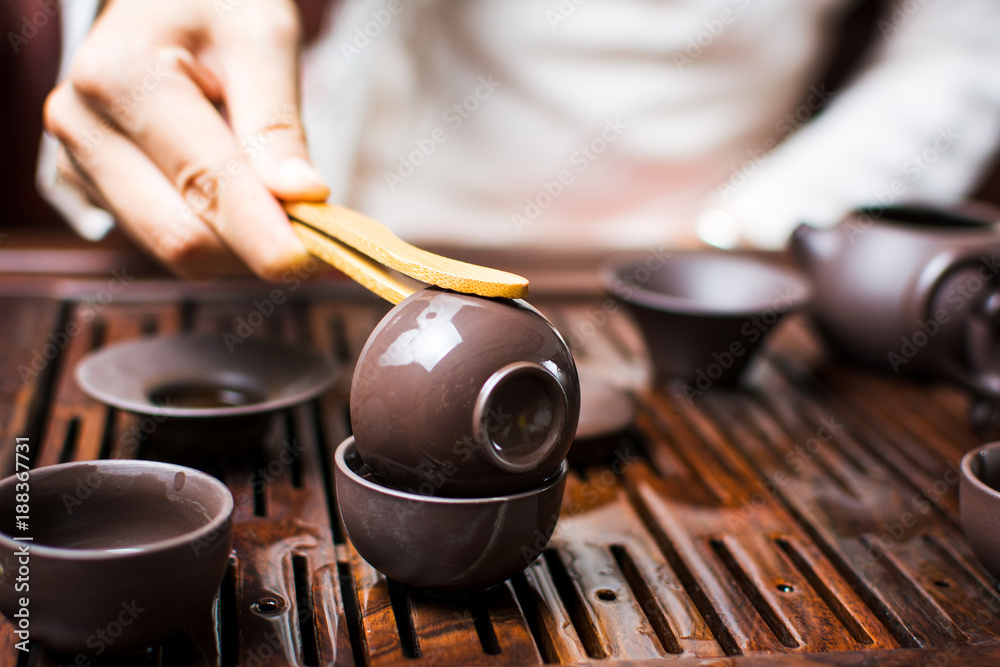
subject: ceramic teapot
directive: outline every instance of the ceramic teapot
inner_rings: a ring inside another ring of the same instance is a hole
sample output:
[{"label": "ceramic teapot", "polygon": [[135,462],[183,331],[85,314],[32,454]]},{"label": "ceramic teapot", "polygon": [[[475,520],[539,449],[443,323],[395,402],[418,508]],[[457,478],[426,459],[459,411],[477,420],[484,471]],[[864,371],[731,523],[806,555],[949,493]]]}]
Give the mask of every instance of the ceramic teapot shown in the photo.
[{"label": "ceramic teapot", "polygon": [[802,224],[791,238],[791,251],[814,284],[814,295],[811,310],[815,323],[837,351],[869,365],[896,373],[902,372],[951,380],[963,385],[978,397],[969,416],[979,429],[1000,423],[1000,284],[1000,210],[981,203],[969,203],[947,208],[927,206],[904,206],[856,210],[831,229],[820,229]]}]

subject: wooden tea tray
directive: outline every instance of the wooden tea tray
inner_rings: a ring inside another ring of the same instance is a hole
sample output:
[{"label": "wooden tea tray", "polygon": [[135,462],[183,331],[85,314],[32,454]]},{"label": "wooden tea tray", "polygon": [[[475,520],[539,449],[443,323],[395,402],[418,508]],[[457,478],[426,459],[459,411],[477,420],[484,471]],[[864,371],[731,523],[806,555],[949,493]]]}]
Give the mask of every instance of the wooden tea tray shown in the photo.
[{"label": "wooden tea tray", "polygon": [[[77,359],[96,346],[131,337],[188,330],[275,337],[332,353],[342,369],[337,387],[319,400],[276,416],[263,453],[208,466],[231,487],[237,501],[233,558],[214,606],[169,640],[127,662],[140,665],[526,665],[546,663],[730,665],[1000,665],[1000,594],[995,581],[974,561],[958,524],[956,461],[981,440],[965,426],[966,397],[955,389],[869,374],[831,360],[802,316],[784,322],[738,390],[711,389],[693,402],[667,388],[639,391],[640,408],[630,431],[611,441],[602,460],[572,469],[559,526],[547,550],[521,575],[488,592],[459,598],[440,598],[388,581],[360,558],[340,526],[330,472],[331,449],[348,435],[347,400],[353,360],[387,306],[341,281],[277,286],[287,299],[257,326],[239,328],[275,288],[247,282],[194,286],[162,277],[129,252],[74,250],[71,276],[39,268],[46,254],[14,248],[0,254],[0,353],[0,460],[5,475],[12,471],[15,436],[31,438],[35,467],[71,460],[146,455],[142,420],[86,399],[71,378]],[[592,289],[592,263],[580,262],[537,279],[528,266],[511,267],[532,279],[532,300],[568,337],[581,365],[598,365],[628,379],[641,378],[645,369],[641,342],[631,322]],[[77,656],[56,656],[34,643],[29,654],[15,650],[11,626],[0,620],[0,665],[72,665]],[[105,304],[90,299],[109,289],[113,269],[135,276]],[[50,361],[33,355],[70,328],[76,332]]]}]

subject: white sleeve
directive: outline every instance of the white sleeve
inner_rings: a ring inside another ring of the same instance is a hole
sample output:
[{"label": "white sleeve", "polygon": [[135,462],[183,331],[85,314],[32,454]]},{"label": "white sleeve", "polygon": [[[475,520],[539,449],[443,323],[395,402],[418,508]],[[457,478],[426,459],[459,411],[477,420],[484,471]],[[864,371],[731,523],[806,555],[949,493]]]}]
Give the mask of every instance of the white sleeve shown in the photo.
[{"label": "white sleeve", "polygon": [[[112,216],[107,212],[90,204],[84,196],[75,189],[59,179],[57,171],[58,142],[50,135],[44,134],[41,140],[36,175],[36,185],[40,193],[68,222],[82,236],[91,240],[99,240],[115,225]],[[58,79],[62,79],[68,74],[78,49],[88,33],[97,11],[98,0],[67,0],[61,3],[61,39],[62,47]]]},{"label": "white sleeve", "polygon": [[801,222],[830,227],[848,211],[861,205],[887,205],[904,201],[951,202],[968,194],[1000,144],[1000,3],[995,0],[897,0],[878,24],[874,57],[858,76],[817,116],[772,151],[753,176],[738,186],[733,182],[719,189],[719,207],[738,220],[740,238],[752,245],[765,248],[782,248],[792,230]]}]

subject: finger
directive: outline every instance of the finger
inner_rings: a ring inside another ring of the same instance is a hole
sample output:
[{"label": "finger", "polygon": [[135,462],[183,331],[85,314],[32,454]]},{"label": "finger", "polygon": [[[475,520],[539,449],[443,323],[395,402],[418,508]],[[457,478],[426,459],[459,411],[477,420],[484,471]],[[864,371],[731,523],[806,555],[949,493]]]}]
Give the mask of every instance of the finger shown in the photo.
[{"label": "finger", "polygon": [[142,151],[122,135],[110,124],[101,120],[70,88],[62,87],[51,94],[45,106],[46,126],[62,143],[70,161],[83,173],[100,198],[105,209],[113,213],[124,231],[138,243],[180,275],[191,278],[206,278],[246,271],[246,267],[229,249],[209,226],[195,214],[160,170]]},{"label": "finger", "polygon": [[[177,46],[157,50],[156,62],[145,66],[153,68],[157,79],[149,85],[144,101],[125,110],[115,107],[115,91],[109,88],[102,72],[94,70],[94,63],[88,64],[89,69],[74,76],[74,87],[93,107],[110,109],[118,126],[160,169],[186,202],[254,272],[268,280],[277,281],[290,270],[296,270],[309,260],[306,250],[292,230],[283,210],[248,163],[231,129],[191,77],[193,55]],[[139,62],[116,86],[128,85],[132,75],[134,86],[143,86]]]},{"label": "finger", "polygon": [[220,65],[225,83],[225,102],[231,125],[265,185],[281,199],[324,201],[329,195],[329,190],[323,178],[310,162],[299,107],[299,51],[300,29],[297,11],[291,3],[278,1],[237,7],[227,18],[226,29],[219,34]]},{"label": "finger", "polygon": [[74,188],[84,194],[87,200],[93,205],[109,211],[109,206],[96,186],[82,169],[77,160],[68,153],[64,145],[60,144],[57,154],[56,163],[58,180],[62,183]]}]

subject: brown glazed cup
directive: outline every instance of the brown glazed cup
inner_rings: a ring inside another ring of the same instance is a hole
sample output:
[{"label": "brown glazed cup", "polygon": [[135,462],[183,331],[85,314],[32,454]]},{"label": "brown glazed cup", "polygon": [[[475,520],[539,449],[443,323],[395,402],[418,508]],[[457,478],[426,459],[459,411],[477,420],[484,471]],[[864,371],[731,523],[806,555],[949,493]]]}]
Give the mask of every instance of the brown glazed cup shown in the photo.
[{"label": "brown glazed cup", "polygon": [[389,578],[416,587],[445,592],[481,589],[500,583],[527,567],[544,549],[557,523],[568,467],[563,462],[554,474],[532,490],[512,494],[467,498],[449,498],[408,493],[380,484],[362,460],[352,437],[341,443],[336,452],[335,479],[338,504],[346,531],[362,557]]},{"label": "brown glazed cup", "polygon": [[[223,578],[231,550],[233,498],[228,488],[214,477],[190,468],[166,463],[120,459],[66,463],[40,468],[6,478],[0,484],[0,608],[17,633],[22,627],[21,611],[27,601],[29,637],[59,652],[99,655],[126,653],[155,644],[174,633],[210,604]],[[19,493],[28,493],[28,530],[17,530]],[[17,541],[15,537],[32,537],[32,541]]]},{"label": "brown glazed cup", "polygon": [[1000,442],[993,442],[974,449],[965,454],[961,462],[961,477],[959,491],[960,518],[963,529],[974,554],[981,564],[995,577],[1000,578]]},{"label": "brown glazed cup", "polygon": [[602,267],[601,278],[605,291],[626,304],[644,333],[656,372],[660,379],[679,379],[691,383],[694,393],[706,391],[709,387],[734,383],[764,339],[786,314],[802,307],[810,299],[810,285],[798,272],[772,260],[728,251],[690,251],[661,256],[647,254],[612,257]]},{"label": "brown glazed cup", "polygon": [[360,355],[353,378],[350,406],[351,422],[359,453],[381,483],[422,495],[475,496],[510,493],[533,488],[558,470],[576,431],[580,403],[579,384],[573,356],[560,334],[540,313],[523,301],[485,298],[430,288],[418,291],[393,308],[373,331]]}]

